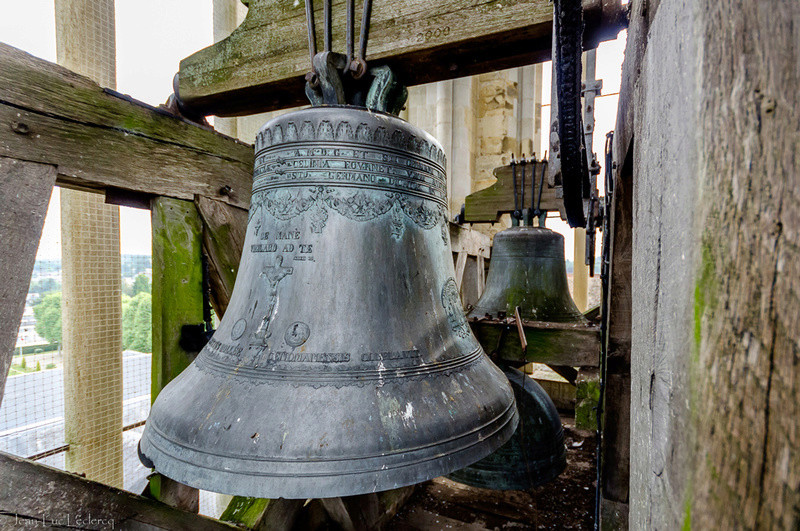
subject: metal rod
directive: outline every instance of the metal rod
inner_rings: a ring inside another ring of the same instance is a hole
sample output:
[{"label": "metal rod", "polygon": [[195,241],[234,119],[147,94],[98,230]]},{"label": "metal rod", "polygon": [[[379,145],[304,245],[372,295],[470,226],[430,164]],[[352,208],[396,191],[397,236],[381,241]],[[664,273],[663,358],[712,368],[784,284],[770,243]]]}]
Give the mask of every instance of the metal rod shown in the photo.
[{"label": "metal rod", "polygon": [[27,459],[32,461],[36,461],[68,450],[70,446],[67,444],[39,453],[35,454],[26,458]]},{"label": "metal rod", "polygon": [[146,421],[147,420],[141,420],[127,425],[122,428],[123,432],[140,427],[145,425]]},{"label": "metal rod", "polygon": [[324,52],[330,52],[332,48],[332,21],[331,6],[332,0],[324,0]]},{"label": "metal rod", "polygon": [[540,208],[543,190],[543,185],[545,177],[545,173],[547,168],[547,163],[546,158],[542,158],[542,170],[540,178],[539,186],[538,197],[535,210],[534,215],[537,216],[541,215],[541,211]]},{"label": "metal rod", "polygon": [[359,51],[361,60],[366,61],[366,53],[371,11],[371,0],[364,0],[363,12],[362,17],[360,39],[360,46]]},{"label": "metal rod", "polygon": [[354,52],[354,20],[355,0],[347,0],[346,5],[346,52],[347,68],[349,69],[353,60]]},{"label": "metal rod", "polygon": [[[70,447],[69,443],[30,456],[25,459],[33,461],[37,461],[56,454],[68,451]],[[142,420],[125,426],[122,429],[123,432],[143,426],[146,422],[146,420]]]},{"label": "metal rod", "polygon": [[519,206],[518,201],[517,175],[516,172],[516,162],[513,154],[512,153],[510,165],[512,172],[513,185],[514,197],[514,211],[512,217],[514,219],[518,219]]},{"label": "metal rod", "polygon": [[314,17],[313,6],[313,0],[305,0],[306,18],[307,22],[308,42],[310,59],[312,66],[313,71],[313,59],[316,54],[316,41]]},{"label": "metal rod", "polygon": [[536,166],[537,162],[535,153],[533,153],[530,161],[532,166],[531,173],[531,206],[529,210],[529,220],[532,227],[533,224],[533,218],[535,217],[536,191]]},{"label": "metal rod", "polygon": [[527,163],[526,159],[523,152],[521,160],[520,162],[522,166],[521,185],[520,215],[520,216],[524,216],[525,204],[525,191],[526,179],[525,170]]},{"label": "metal rod", "polygon": [[599,529],[600,511],[602,492],[602,462],[603,440],[603,422],[607,376],[609,308],[610,258],[610,248],[609,244],[611,236],[610,209],[612,199],[614,176],[612,171],[613,159],[613,142],[614,132],[612,131],[606,134],[605,153],[605,205],[609,210],[604,211],[601,258],[601,319],[600,326],[601,338],[599,395],[596,412],[596,478],[595,501],[595,529]]}]

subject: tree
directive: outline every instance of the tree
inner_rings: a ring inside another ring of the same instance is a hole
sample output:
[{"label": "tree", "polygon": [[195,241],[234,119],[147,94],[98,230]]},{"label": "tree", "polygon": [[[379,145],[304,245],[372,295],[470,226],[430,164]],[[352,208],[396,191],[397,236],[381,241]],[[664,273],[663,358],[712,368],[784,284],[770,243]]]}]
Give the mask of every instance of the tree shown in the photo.
[{"label": "tree", "polygon": [[62,284],[57,280],[53,278],[45,278],[31,282],[29,289],[29,293],[39,294],[41,295],[60,290]]},{"label": "tree", "polygon": [[54,292],[48,294],[43,297],[33,306],[33,310],[36,321],[35,326],[35,331],[42,337],[51,343],[60,342],[62,337],[61,302],[61,292]]},{"label": "tree", "polygon": [[132,291],[132,296],[134,297],[140,293],[151,293],[151,284],[150,280],[147,276],[143,274],[139,274],[135,279],[133,284]]},{"label": "tree", "polygon": [[152,352],[152,328],[151,321],[152,317],[151,302],[151,294],[143,291],[132,297],[123,295],[122,302],[123,311],[122,316],[123,348],[127,350],[133,350],[141,352]]}]

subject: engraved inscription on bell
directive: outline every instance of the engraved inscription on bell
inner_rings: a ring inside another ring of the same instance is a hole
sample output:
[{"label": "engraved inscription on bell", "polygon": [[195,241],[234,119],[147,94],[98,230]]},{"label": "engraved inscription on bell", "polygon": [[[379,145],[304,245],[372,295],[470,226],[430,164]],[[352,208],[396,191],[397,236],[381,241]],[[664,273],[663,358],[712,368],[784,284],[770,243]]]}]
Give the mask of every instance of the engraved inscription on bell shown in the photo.
[{"label": "engraved inscription on bell", "polygon": [[297,498],[342,496],[388,489],[423,481],[453,471],[488,455],[510,437],[518,423],[513,394],[504,375],[490,362],[470,331],[460,304],[447,233],[446,185],[443,152],[433,137],[395,117],[350,107],[318,107],[286,114],[267,123],[258,134],[249,223],[236,284],[227,310],[215,334],[190,367],[164,389],[155,402],[141,442],[141,450],[158,471],[181,482],[207,490],[247,496]]}]

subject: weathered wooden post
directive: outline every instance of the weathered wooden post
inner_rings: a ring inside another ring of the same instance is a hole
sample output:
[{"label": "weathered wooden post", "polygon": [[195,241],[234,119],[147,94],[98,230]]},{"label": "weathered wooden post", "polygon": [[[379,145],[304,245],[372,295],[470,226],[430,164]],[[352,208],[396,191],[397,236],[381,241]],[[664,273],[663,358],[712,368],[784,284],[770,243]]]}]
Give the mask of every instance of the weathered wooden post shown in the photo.
[{"label": "weathered wooden post", "polygon": [[[193,202],[163,197],[152,200],[152,244],[153,282],[152,286],[153,350],[151,395],[153,401],[163,388],[192,362],[196,353],[185,351],[180,345],[182,325],[203,323],[202,268],[202,223]],[[199,491],[176,482],[158,473],[150,478],[150,494],[156,499],[183,509],[197,512],[199,505]]]},{"label": "weathered wooden post", "polygon": [[[123,485],[122,436],[122,371],[121,278],[119,240],[119,207],[105,204],[103,195],[63,189],[61,194],[63,343],[64,353],[65,440],[69,446],[65,456],[66,470],[85,473],[88,478],[119,487]],[[90,77],[102,86],[116,88],[114,0],[57,0],[55,4],[58,63]]]},{"label": "weathered wooden post", "polygon": [[[0,329],[0,405],[2,400],[5,383],[10,367],[17,336],[18,324],[21,320],[40,237],[51,191],[55,182],[56,170],[54,166],[22,161],[0,156],[0,190],[5,191],[0,196],[0,238],[4,243],[0,258],[0,275],[4,280],[0,285],[0,322],[8,324]],[[27,124],[17,123],[18,129],[27,130]]]}]

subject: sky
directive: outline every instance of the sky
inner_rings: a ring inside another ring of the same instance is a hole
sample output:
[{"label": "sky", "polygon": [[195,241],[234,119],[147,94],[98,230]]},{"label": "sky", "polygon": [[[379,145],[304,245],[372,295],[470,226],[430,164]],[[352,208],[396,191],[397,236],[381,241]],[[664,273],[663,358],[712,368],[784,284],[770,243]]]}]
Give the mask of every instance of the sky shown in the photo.
[{"label": "sky", "polygon": [[[172,91],[172,79],[179,66],[179,60],[213,43],[212,0],[116,0],[117,90],[152,105],[163,103]],[[52,62],[56,62],[54,0],[0,0],[0,41]],[[625,39],[624,31],[617,40],[601,44],[598,50],[597,79],[603,79],[603,96],[596,100],[594,149],[601,161],[606,132],[614,128]],[[121,250],[122,254],[150,254],[150,211],[120,207]],[[52,259],[60,257],[60,214],[58,188],[54,188],[37,258]],[[548,226],[565,235],[566,259],[573,259],[573,232],[561,220],[548,220]],[[551,63],[544,65],[544,104],[549,103]],[[543,108],[543,124],[549,124],[549,105]],[[540,154],[548,148],[543,144]]]}]

